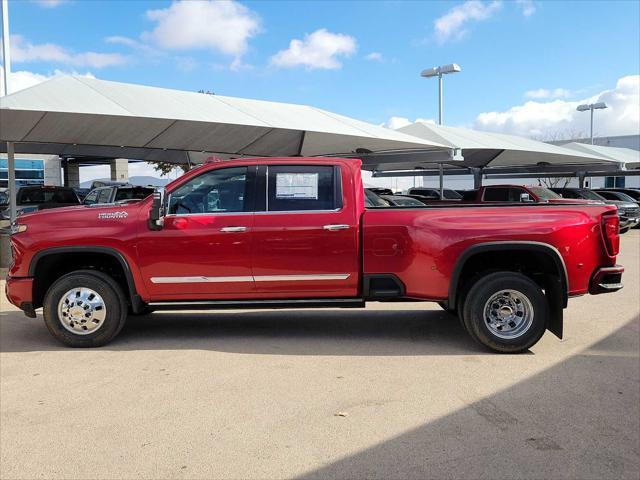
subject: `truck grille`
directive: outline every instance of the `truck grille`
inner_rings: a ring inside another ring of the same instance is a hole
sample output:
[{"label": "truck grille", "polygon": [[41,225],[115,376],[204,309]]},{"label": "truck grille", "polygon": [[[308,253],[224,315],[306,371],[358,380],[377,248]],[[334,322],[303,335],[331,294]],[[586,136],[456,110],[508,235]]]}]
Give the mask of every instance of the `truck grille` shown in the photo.
[{"label": "truck grille", "polygon": [[636,218],[640,217],[640,208],[636,207],[637,208],[624,208],[620,209],[620,214],[623,216],[627,217]]}]

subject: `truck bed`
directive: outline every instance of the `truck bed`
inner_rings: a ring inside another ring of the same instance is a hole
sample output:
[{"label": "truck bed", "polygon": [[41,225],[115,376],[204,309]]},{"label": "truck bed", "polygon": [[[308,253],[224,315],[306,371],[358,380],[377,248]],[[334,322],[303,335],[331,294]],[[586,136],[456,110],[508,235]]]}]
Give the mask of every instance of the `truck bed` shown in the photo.
[{"label": "truck bed", "polygon": [[569,281],[569,295],[580,295],[588,292],[590,279],[596,268],[615,264],[615,258],[608,257],[604,248],[599,220],[604,212],[616,211],[614,207],[594,204],[573,205],[541,204],[524,206],[516,203],[497,206],[484,204],[432,205],[421,207],[370,208],[365,211],[362,222],[364,243],[363,274],[370,275],[394,272],[404,285],[406,297],[421,299],[442,300],[447,298],[449,286],[457,261],[470,246],[498,242],[527,245],[540,243],[550,245],[558,251],[565,264]]}]

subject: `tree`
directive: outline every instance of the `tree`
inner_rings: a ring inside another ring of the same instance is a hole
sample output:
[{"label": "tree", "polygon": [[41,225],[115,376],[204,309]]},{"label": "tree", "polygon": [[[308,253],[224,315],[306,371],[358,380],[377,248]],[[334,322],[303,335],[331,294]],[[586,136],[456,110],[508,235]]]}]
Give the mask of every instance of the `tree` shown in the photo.
[{"label": "tree", "polygon": [[[533,136],[531,138],[538,141],[549,143],[553,143],[565,141],[567,142],[587,138],[587,136],[584,131],[573,128],[570,129],[548,132],[543,135]],[[566,188],[571,181],[572,177],[552,177],[550,178],[538,178],[538,184],[550,188]]]},{"label": "tree", "polygon": [[540,186],[543,186],[549,188],[566,188],[571,181],[571,177],[554,177],[552,178],[538,178],[538,182]]},{"label": "tree", "polygon": [[154,167],[154,170],[161,173],[161,175],[167,175],[171,172],[176,168],[180,168],[184,174],[192,168],[188,163],[181,163],[179,164],[167,162],[146,162]]}]

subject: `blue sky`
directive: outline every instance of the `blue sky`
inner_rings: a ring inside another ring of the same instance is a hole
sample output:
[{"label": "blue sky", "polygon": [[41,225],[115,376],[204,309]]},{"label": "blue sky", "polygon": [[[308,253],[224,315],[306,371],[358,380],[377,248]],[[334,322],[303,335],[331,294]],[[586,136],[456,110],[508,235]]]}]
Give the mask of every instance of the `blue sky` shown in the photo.
[{"label": "blue sky", "polygon": [[584,101],[606,101],[609,108],[598,113],[595,135],[639,134],[640,122],[640,1],[593,1],[479,0],[440,2],[416,1],[305,2],[245,1],[161,1],[9,0],[12,40],[12,89],[24,88],[61,73],[91,75],[101,79],[145,84],[185,90],[208,90],[224,95],[308,104],[374,123],[396,128],[418,119],[431,121],[437,118],[437,81],[418,76],[423,68],[455,62],[462,66],[463,72],[445,77],[445,123],[547,139],[572,137],[588,134],[588,115],[577,113],[574,108]]},{"label": "blue sky", "polygon": [[[176,24],[168,24],[160,40],[149,35],[161,22],[148,11],[170,12],[171,1],[67,1],[35,2],[9,0],[11,29],[23,46],[53,44],[73,56],[89,52],[121,55],[122,62],[104,66],[88,60],[30,55],[36,59],[14,61],[13,70],[49,75],[56,71],[89,72],[99,78],[189,90],[207,89],[219,94],[309,104],[375,123],[385,123],[391,116],[432,119],[437,115],[436,81],[419,78],[421,68],[452,62],[460,63],[464,72],[445,78],[445,121],[455,125],[471,125],[481,112],[503,111],[527,101],[524,92],[549,89],[549,96],[535,101],[552,101],[553,91],[563,99],[585,98],[614,87],[619,79],[640,72],[640,3],[635,1],[575,2],[242,2],[232,14],[255,21],[256,27],[243,25],[219,36],[244,37],[244,46],[218,47],[223,40],[198,37],[197,31],[178,47],[166,37],[186,35]],[[354,42],[334,57],[338,65],[315,68],[309,65],[275,65],[271,59],[279,51],[286,50],[293,39],[301,40],[322,28],[330,35],[349,36]],[[437,31],[435,22],[467,4],[481,9],[478,13],[467,9],[468,20],[453,25],[449,35]],[[111,37],[122,37],[139,43],[134,47],[107,40]]]}]

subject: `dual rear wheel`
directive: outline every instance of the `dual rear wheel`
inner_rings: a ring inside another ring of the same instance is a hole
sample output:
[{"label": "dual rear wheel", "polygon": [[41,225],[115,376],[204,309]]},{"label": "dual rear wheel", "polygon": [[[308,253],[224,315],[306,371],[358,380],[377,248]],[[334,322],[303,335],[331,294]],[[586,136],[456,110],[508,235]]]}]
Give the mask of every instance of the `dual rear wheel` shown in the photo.
[{"label": "dual rear wheel", "polygon": [[489,349],[501,353],[519,353],[527,350],[539,341],[546,329],[549,313],[548,303],[540,286],[527,276],[513,272],[494,272],[481,277],[470,287],[462,302],[458,314],[464,327],[472,338]]}]

